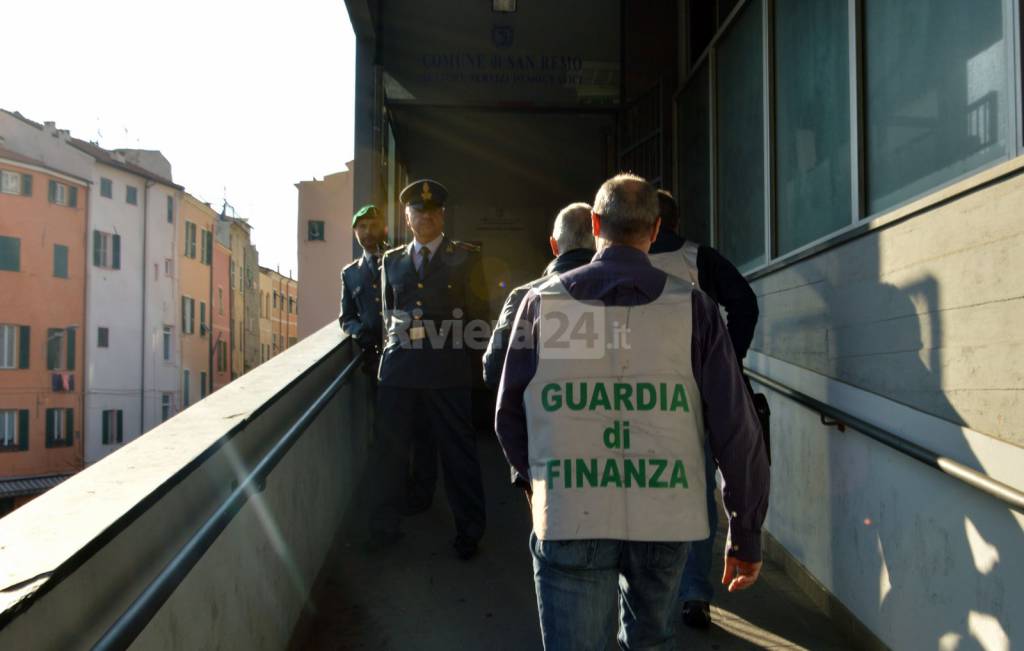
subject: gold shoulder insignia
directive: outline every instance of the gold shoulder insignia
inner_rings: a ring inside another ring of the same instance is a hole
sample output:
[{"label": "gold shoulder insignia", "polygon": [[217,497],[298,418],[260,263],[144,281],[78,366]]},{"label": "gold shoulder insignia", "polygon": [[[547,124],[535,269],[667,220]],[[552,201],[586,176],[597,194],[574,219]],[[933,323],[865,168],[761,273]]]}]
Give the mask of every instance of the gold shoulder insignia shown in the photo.
[{"label": "gold shoulder insignia", "polygon": [[405,250],[407,245],[401,245],[396,247],[386,250],[383,255],[386,256],[399,253]]},{"label": "gold shoulder insignia", "polygon": [[481,251],[481,246],[472,243],[460,241],[455,241],[451,246],[456,246],[464,250],[477,253]]}]

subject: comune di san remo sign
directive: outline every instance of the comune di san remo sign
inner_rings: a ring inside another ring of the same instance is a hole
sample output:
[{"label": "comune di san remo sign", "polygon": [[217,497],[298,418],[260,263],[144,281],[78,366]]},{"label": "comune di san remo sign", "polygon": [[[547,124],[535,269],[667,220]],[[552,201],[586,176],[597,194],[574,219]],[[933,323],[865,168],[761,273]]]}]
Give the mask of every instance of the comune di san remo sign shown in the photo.
[{"label": "comune di san remo sign", "polygon": [[597,0],[574,3],[548,2],[520,2],[515,13],[494,13],[488,2],[470,3],[453,0],[426,3],[403,0],[388,3],[383,23],[381,58],[388,102],[440,105],[523,106],[613,106],[619,101],[619,14],[619,0]]}]

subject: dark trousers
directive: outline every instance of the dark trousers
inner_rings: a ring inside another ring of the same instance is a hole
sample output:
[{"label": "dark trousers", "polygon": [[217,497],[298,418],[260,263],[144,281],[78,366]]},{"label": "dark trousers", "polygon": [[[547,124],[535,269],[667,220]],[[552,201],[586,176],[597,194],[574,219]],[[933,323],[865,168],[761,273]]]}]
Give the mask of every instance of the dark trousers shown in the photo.
[{"label": "dark trousers", "polygon": [[370,532],[375,535],[385,535],[398,531],[406,501],[410,449],[425,427],[432,435],[440,455],[448,501],[455,521],[457,534],[466,539],[476,541],[482,537],[485,527],[485,508],[483,487],[472,417],[470,389],[417,389],[380,386],[377,391],[375,434],[370,456],[371,489]]}]

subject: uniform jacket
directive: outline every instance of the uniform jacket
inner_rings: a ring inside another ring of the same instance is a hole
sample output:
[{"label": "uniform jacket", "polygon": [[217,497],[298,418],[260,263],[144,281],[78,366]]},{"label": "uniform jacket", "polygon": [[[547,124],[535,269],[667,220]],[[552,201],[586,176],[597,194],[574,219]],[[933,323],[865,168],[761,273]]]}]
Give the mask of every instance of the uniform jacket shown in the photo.
[{"label": "uniform jacket", "polygon": [[362,345],[373,344],[381,346],[383,336],[380,271],[374,269],[372,262],[368,260],[366,255],[362,255],[356,260],[344,267],[341,273],[342,292],[341,299],[341,311],[339,319],[342,330],[359,341]]},{"label": "uniform jacket", "polygon": [[[446,235],[437,251],[431,257],[422,280],[413,262],[413,243],[387,251],[383,258],[382,283],[384,310],[385,343],[379,371],[381,385],[411,388],[471,388],[473,384],[472,356],[479,356],[487,338],[489,306],[479,247],[449,239]],[[423,337],[414,340],[414,331],[422,327]]]}]

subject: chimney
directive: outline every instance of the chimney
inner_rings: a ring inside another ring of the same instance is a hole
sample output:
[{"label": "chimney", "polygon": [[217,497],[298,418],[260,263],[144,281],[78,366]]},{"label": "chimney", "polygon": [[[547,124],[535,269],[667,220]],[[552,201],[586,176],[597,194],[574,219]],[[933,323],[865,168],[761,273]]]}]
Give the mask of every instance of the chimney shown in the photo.
[{"label": "chimney", "polygon": [[44,124],[44,132],[54,136],[56,136],[56,126],[54,121],[45,121]]}]

